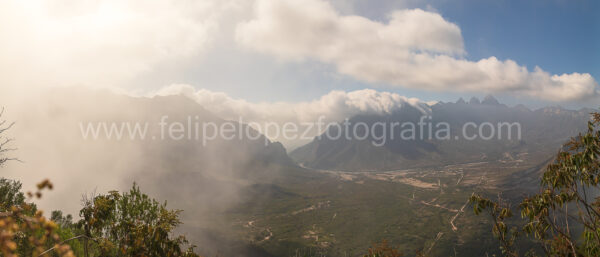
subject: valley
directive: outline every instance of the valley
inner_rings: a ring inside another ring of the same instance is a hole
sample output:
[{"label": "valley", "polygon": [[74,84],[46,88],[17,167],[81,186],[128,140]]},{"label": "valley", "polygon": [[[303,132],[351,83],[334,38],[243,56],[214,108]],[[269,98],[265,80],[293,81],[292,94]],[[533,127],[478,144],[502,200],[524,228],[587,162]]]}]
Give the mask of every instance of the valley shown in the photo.
[{"label": "valley", "polygon": [[[500,193],[506,198],[517,197],[528,191],[534,191],[536,186],[533,182],[528,188],[523,188],[524,184],[519,184],[518,189],[510,190],[511,178],[518,177],[522,180],[539,173],[539,166],[530,164],[533,160],[519,159],[511,161],[481,162],[449,165],[438,168],[364,172],[317,170],[302,168],[282,168],[289,178],[300,172],[304,175],[301,182],[297,180],[281,181],[274,187],[262,185],[259,194],[251,195],[241,204],[223,213],[230,226],[229,236],[239,238],[244,242],[275,256],[294,256],[295,251],[312,253],[316,256],[357,256],[364,252],[371,244],[385,239],[404,250],[406,256],[414,255],[418,251],[429,252],[433,257],[456,251],[457,256],[470,255],[482,255],[496,252],[495,242],[488,233],[487,219],[474,216],[468,204],[468,199],[473,192],[494,195]],[[252,251],[243,253],[252,257]]]}]

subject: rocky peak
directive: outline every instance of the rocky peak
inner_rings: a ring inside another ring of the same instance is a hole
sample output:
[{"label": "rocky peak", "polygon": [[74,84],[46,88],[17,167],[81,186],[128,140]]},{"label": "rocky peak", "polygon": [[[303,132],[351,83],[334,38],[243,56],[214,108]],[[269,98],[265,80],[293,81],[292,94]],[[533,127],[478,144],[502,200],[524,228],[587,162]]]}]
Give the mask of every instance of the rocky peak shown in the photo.
[{"label": "rocky peak", "polygon": [[477,97],[473,97],[469,100],[469,104],[479,104],[481,103],[479,99]]},{"label": "rocky peak", "polygon": [[483,100],[481,103],[483,104],[490,105],[498,105],[500,104],[496,98],[495,98],[491,95],[487,95]]}]

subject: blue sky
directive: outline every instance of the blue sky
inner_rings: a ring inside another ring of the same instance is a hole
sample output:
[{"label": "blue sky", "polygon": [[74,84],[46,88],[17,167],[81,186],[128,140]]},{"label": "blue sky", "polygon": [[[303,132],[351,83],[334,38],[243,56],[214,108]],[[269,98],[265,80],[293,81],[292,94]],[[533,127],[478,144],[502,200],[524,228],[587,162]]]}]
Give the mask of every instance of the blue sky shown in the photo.
[{"label": "blue sky", "polygon": [[449,20],[454,21],[461,27],[470,59],[478,59],[493,55],[501,59],[510,58],[531,68],[537,65],[552,73],[588,72],[597,78],[600,74],[600,51],[599,47],[600,39],[600,5],[598,1],[544,1],[540,0],[524,1],[470,1],[446,2],[437,8]]},{"label": "blue sky", "polygon": [[[586,0],[565,1],[553,0],[500,0],[496,1],[464,0],[456,1],[437,1],[418,4],[412,7],[427,8],[427,4],[433,7],[447,19],[458,24],[461,29],[469,59],[476,60],[490,56],[495,56],[501,59],[512,59],[532,70],[536,65],[554,74],[570,73],[574,72],[589,73],[596,79],[600,78],[600,1]],[[456,95],[423,93],[423,98],[428,98],[452,100]],[[379,9],[375,12],[366,12],[365,15],[381,15],[385,10]],[[520,102],[509,97],[504,97],[507,102]],[[562,103],[565,105],[578,106],[578,103]],[[543,101],[532,105],[537,106],[547,104]]]}]

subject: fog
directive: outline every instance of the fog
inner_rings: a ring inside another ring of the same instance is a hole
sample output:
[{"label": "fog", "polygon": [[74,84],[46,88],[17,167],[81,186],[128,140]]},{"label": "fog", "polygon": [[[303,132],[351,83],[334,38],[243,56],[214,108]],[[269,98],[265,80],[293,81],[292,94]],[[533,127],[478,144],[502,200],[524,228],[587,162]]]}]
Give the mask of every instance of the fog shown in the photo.
[{"label": "fog", "polygon": [[[100,194],[113,190],[128,190],[134,181],[140,185],[142,190],[160,201],[167,200],[170,208],[183,209],[184,232],[193,234],[192,240],[215,237],[201,233],[205,227],[220,224],[219,213],[241,201],[239,192],[256,183],[269,183],[271,176],[266,173],[278,172],[279,167],[294,166],[285,153],[285,149],[279,144],[273,144],[251,131],[258,139],[226,140],[215,139],[203,145],[196,139],[189,140],[155,139],[159,129],[156,125],[164,115],[171,122],[184,122],[190,116],[200,121],[220,123],[225,121],[209,113],[197,103],[184,96],[170,96],[150,98],[137,98],[115,94],[105,90],[95,90],[77,87],[44,89],[26,94],[3,95],[0,100],[5,106],[5,114],[2,118],[16,123],[4,136],[15,139],[10,146],[18,149],[8,153],[9,157],[19,158],[22,162],[12,161],[1,168],[2,176],[22,181],[24,191],[34,191],[36,183],[48,178],[54,185],[54,190],[45,193],[41,200],[36,200],[37,205],[48,214],[53,210],[61,210],[77,217],[83,195]],[[80,124],[92,124],[129,122],[149,123],[148,134],[144,139],[126,137],[119,139],[100,136],[96,139],[83,137]]]}]

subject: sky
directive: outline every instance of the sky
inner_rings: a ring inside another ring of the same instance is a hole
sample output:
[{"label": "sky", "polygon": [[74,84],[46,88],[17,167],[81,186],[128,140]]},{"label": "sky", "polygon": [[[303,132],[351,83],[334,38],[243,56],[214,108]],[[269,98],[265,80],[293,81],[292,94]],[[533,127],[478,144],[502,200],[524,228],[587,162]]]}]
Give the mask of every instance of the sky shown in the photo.
[{"label": "sky", "polygon": [[508,104],[524,103],[531,107],[558,105],[574,108],[595,107],[599,104],[597,79],[600,75],[600,18],[596,14],[600,9],[598,1],[546,1],[404,0],[400,1],[382,0],[309,0],[303,1],[241,0],[171,1],[83,1],[63,0],[41,1],[3,1],[0,10],[0,68],[7,73],[0,80],[5,90],[18,91],[51,86],[85,86],[115,88],[132,94],[147,95],[173,85],[188,85],[197,90],[225,93],[229,97],[254,103],[273,102],[311,102],[337,90],[348,92],[370,89],[428,101],[454,101],[460,97],[493,95]]},{"label": "sky", "polygon": [[[392,1],[378,0],[374,1],[357,0],[353,1],[330,1],[340,13],[351,15],[360,15],[374,20],[387,21],[390,10],[408,8],[419,8],[443,14],[444,18],[460,26],[467,53],[466,58],[472,60],[495,56],[501,59],[511,59],[533,70],[537,65],[550,73],[557,74],[578,72],[591,74],[595,78],[600,77],[600,51],[597,46],[600,42],[600,18],[596,14],[600,7],[597,1],[487,1],[462,0],[454,1]],[[231,62],[229,58],[209,58],[208,65],[195,67],[185,75],[187,80],[201,82],[212,75],[210,71],[215,63],[221,67],[239,71],[250,69],[254,71],[247,76],[231,78],[227,82],[221,78],[208,78],[221,86],[207,88],[224,91],[235,97],[258,101],[274,101],[283,98],[292,101],[307,101],[324,94],[333,89],[352,90],[364,88],[375,88],[427,100],[455,101],[458,97],[483,96],[487,93],[469,92],[436,92],[391,88],[381,85],[375,85],[340,76],[329,66],[314,62],[281,64],[258,56],[248,57]],[[516,98],[510,95],[496,94],[503,101],[512,104],[525,103],[533,107],[557,104],[552,101]],[[256,83],[256,87],[246,90],[240,90],[235,86],[249,81]],[[575,108],[583,106],[578,102],[572,103],[563,102],[559,104]],[[259,59],[258,67],[251,65]],[[239,59],[241,53],[236,54]]]}]

